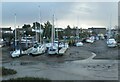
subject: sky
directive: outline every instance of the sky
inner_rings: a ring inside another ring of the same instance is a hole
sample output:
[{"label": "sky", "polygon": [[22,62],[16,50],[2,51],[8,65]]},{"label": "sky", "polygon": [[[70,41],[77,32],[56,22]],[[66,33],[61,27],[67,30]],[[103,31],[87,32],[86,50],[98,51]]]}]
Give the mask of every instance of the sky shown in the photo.
[{"label": "sky", "polygon": [[[16,25],[20,27],[21,27],[25,24],[31,24],[31,26],[33,22],[38,21],[36,22],[41,22],[43,25],[46,21],[50,21],[52,24],[53,16],[54,13],[54,23],[56,27],[59,27],[66,28],[68,24],[69,25],[72,27],[77,26],[80,28],[98,27],[109,27],[110,25],[113,27],[116,25],[118,25],[118,2],[2,2],[2,26],[4,27],[8,27],[8,26],[13,28],[14,29],[15,22],[15,18],[14,14],[16,13]],[[40,18],[39,20],[39,16],[40,14]],[[40,5],[40,9],[39,7]]]}]

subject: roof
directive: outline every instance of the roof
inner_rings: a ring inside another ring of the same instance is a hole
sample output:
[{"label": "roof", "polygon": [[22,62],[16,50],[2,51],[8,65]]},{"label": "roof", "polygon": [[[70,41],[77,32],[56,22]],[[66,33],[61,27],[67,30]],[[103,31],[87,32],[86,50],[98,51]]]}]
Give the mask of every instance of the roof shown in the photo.
[{"label": "roof", "polygon": [[107,29],[105,28],[95,28],[91,27],[93,28],[87,28],[90,29]]},{"label": "roof", "polygon": [[0,30],[5,31],[12,31],[11,27],[7,28],[0,28]]},{"label": "roof", "polygon": [[55,28],[55,30],[62,31],[63,31],[63,28]]},{"label": "roof", "polygon": [[54,28],[57,29],[62,29],[63,31],[63,28]]}]

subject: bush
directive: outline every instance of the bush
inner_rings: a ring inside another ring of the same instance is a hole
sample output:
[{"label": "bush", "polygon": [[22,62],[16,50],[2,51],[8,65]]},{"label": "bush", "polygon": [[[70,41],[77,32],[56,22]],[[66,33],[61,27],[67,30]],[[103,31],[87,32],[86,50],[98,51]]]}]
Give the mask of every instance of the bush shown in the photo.
[{"label": "bush", "polygon": [[12,69],[8,69],[4,67],[2,67],[2,73],[3,77],[5,75],[12,75],[18,73],[16,71]]},{"label": "bush", "polygon": [[52,81],[45,78],[41,78],[31,77],[23,77],[21,78],[12,79],[6,80],[1,81],[4,82],[32,82],[36,81],[43,82],[50,82]]},{"label": "bush", "polygon": [[120,44],[120,34],[119,34],[115,36],[117,37],[116,38],[117,42],[119,42]]}]

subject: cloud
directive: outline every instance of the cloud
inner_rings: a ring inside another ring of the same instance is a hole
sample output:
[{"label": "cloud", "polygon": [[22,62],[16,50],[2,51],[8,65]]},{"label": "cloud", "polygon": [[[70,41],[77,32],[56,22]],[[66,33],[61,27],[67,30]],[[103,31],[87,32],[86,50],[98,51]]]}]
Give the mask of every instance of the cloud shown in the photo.
[{"label": "cloud", "polygon": [[[78,25],[82,26],[87,25],[85,26],[94,25],[98,25],[107,26],[109,23],[109,18],[112,11],[112,20],[113,25],[117,24],[117,3],[113,2],[5,2],[3,3],[2,4],[2,15],[3,13],[2,19],[3,25],[15,26],[14,25],[14,13],[18,14],[17,15],[17,23],[18,25],[22,25],[26,23],[30,23],[31,24],[35,21],[39,21],[39,7],[38,7],[40,4],[40,9],[42,22],[46,22],[47,20],[52,21],[52,15],[55,14],[55,20],[57,19],[58,24],[62,26],[66,27],[68,24],[72,26],[74,25]],[[78,22],[78,17],[79,19],[79,24],[77,24]]]}]

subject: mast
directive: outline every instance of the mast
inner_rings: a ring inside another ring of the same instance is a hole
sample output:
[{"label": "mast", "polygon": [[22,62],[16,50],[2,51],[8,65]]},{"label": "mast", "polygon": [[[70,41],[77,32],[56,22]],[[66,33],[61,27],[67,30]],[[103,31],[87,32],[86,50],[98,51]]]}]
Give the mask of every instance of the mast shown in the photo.
[{"label": "mast", "polygon": [[37,41],[37,30],[36,21],[35,24],[35,28],[36,32],[35,30],[36,34],[36,43]]},{"label": "mast", "polygon": [[17,45],[17,41],[16,43],[17,39],[16,35],[17,37],[16,32],[16,13],[14,14],[15,20],[15,27],[14,25],[15,29],[15,48]]},{"label": "mast", "polygon": [[77,16],[77,22],[76,33],[76,39],[77,43],[79,39],[79,27],[78,29],[79,23],[79,16]]},{"label": "mast", "polygon": [[110,16],[110,25],[108,31],[108,39],[111,38],[111,27],[112,27],[111,23],[111,19],[112,13]]},{"label": "mast", "polygon": [[54,14],[53,17],[53,42],[54,44],[55,36],[55,29],[54,18]]},{"label": "mast", "polygon": [[40,10],[40,5],[39,7],[39,17],[40,29],[39,28],[40,32],[40,44],[41,42],[41,18],[40,20],[41,15]]},{"label": "mast", "polygon": [[79,31],[77,26],[76,28],[76,39],[77,43],[79,39]]},{"label": "mast", "polygon": [[53,17],[53,22],[52,29],[51,40],[51,41],[54,46],[54,14]]},{"label": "mast", "polygon": [[57,37],[56,36],[57,40],[59,39],[58,34],[58,29],[57,18],[56,19],[56,26],[57,26],[56,31],[56,35]]}]

